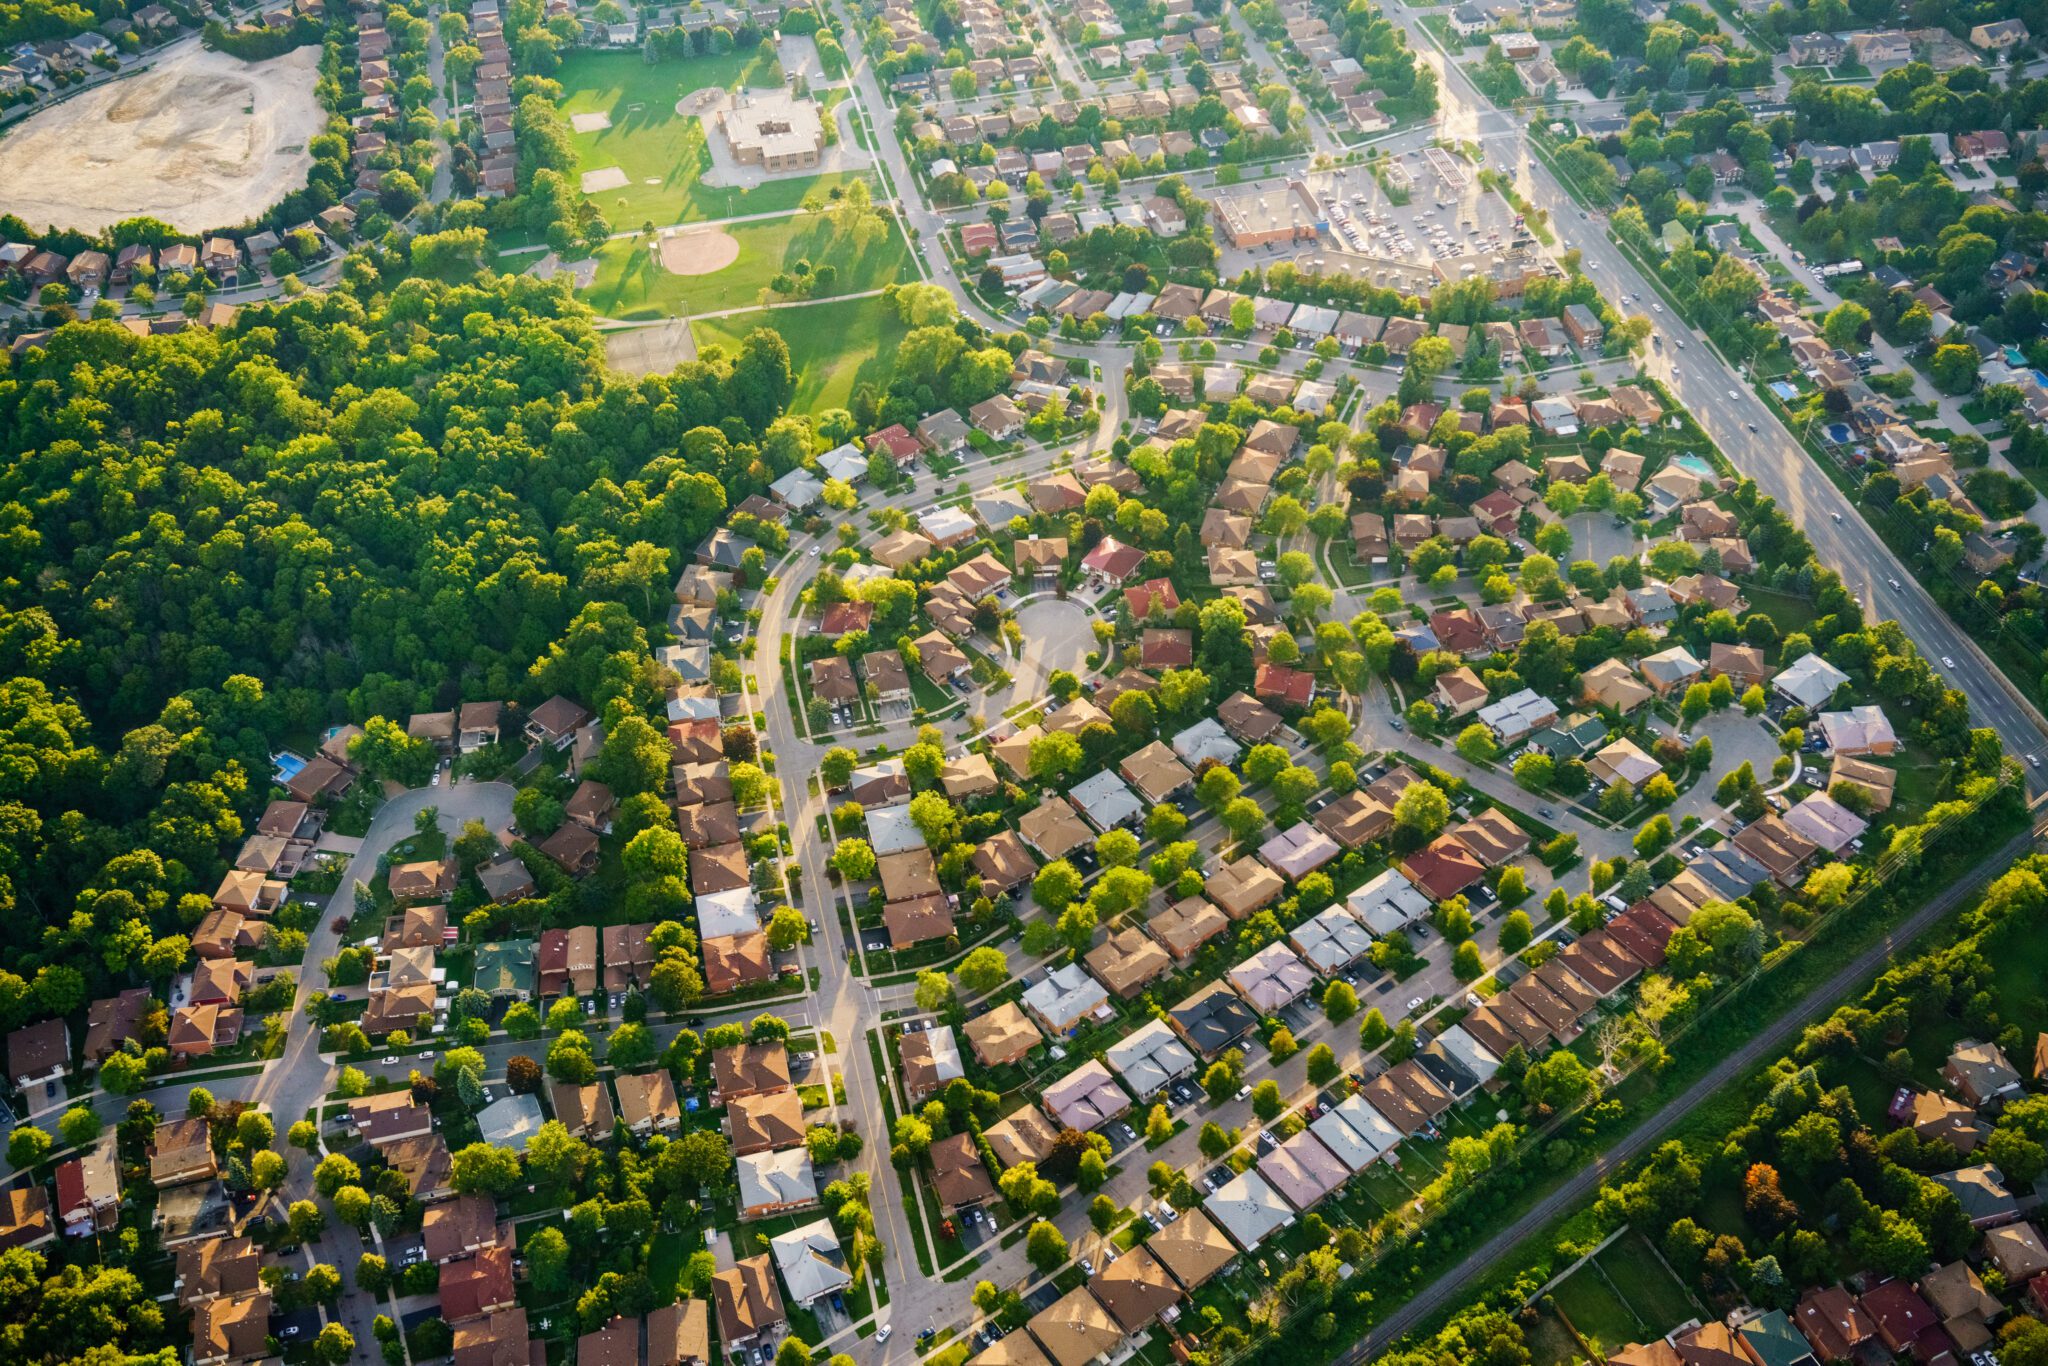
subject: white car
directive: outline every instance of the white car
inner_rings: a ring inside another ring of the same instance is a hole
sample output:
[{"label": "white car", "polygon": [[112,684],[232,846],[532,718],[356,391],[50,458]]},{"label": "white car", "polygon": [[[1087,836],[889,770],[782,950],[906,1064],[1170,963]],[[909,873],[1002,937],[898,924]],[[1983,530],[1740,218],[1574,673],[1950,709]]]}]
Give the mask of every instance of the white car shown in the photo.
[{"label": "white car", "polygon": [[821,555],[821,547],[815,544],[808,550],[811,557],[816,558]]},{"label": "white car", "polygon": [[1252,1089],[1250,1085],[1246,1084],[1240,1088],[1235,1099],[1241,1101],[1247,1100],[1251,1094]]},{"label": "white car", "polygon": [[1953,670],[1957,667],[1953,658],[1945,655],[1941,657],[1941,663],[1945,669]]},{"label": "white car", "polygon": [[1732,401],[1738,400],[1738,394],[1736,390],[1732,389],[1727,391],[1727,398]]},{"label": "white car", "polygon": [[1407,1006],[1408,1011],[1414,1011],[1422,1007],[1424,1003],[1424,998],[1420,997],[1409,999]]},{"label": "white car", "polygon": [[879,1344],[887,1341],[893,1332],[893,1324],[888,1324],[882,1326],[876,1333],[875,1341]]}]

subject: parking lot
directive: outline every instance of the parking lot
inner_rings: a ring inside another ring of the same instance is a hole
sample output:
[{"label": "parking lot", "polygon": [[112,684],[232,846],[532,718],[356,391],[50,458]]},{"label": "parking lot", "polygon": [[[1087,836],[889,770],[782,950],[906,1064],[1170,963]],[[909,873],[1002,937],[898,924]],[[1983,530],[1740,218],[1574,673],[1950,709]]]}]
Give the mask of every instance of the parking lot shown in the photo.
[{"label": "parking lot", "polygon": [[1224,252],[1225,274],[1249,264],[1268,264],[1277,256],[1291,255],[1298,265],[1311,269],[1319,261],[1332,269],[1341,265],[1328,252],[1367,256],[1427,271],[1438,261],[1476,254],[1498,254],[1530,240],[1511,205],[1470,178],[1457,186],[1440,177],[1418,149],[1395,158],[1414,182],[1407,204],[1397,204],[1367,167],[1357,167],[1310,173],[1305,179],[1327,212],[1327,230],[1316,246]]}]

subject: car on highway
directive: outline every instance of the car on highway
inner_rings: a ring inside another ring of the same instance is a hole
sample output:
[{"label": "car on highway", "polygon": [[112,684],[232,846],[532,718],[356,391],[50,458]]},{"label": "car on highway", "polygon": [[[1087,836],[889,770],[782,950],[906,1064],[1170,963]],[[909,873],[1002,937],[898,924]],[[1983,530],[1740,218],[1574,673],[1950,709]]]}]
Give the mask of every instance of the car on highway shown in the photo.
[{"label": "car on highway", "polygon": [[1945,655],[1941,657],[1941,663],[1945,669],[1953,670],[1957,667],[1952,657]]},{"label": "car on highway", "polygon": [[1839,511],[1831,511],[1830,516],[1833,521],[1839,524],[1843,521],[1842,516]]},{"label": "car on highway", "polygon": [[2028,764],[2032,767],[2038,769],[2042,766],[2038,754],[2029,753],[2026,757]]},{"label": "car on highway", "polygon": [[1728,400],[1734,401],[1738,400],[1738,395],[1737,391],[1729,388],[1726,392]]},{"label": "car on highway", "polygon": [[1895,577],[1888,577],[1888,584],[1895,590],[1901,590],[1902,586],[1899,580]]},{"label": "car on highway", "polygon": [[1747,430],[1753,434],[1758,433],[1759,429],[1756,423],[1746,423]]}]

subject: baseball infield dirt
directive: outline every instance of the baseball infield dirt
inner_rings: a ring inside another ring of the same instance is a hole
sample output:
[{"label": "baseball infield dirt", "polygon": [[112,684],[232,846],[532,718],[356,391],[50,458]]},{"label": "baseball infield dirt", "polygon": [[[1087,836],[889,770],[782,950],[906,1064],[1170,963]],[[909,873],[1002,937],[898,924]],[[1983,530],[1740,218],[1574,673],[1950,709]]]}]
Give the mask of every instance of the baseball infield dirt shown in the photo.
[{"label": "baseball infield dirt", "polygon": [[672,274],[687,276],[706,275],[722,270],[733,263],[739,252],[739,244],[736,238],[720,229],[706,229],[679,233],[661,238],[658,244],[659,259],[663,267]]},{"label": "baseball infield dirt", "polygon": [[33,115],[0,142],[0,200],[30,224],[94,232],[128,217],[153,216],[189,233],[247,222],[304,183],[313,161],[306,144],[324,128],[325,114],[313,93],[321,50],[312,46],[254,65],[194,43],[137,76],[117,80]]}]

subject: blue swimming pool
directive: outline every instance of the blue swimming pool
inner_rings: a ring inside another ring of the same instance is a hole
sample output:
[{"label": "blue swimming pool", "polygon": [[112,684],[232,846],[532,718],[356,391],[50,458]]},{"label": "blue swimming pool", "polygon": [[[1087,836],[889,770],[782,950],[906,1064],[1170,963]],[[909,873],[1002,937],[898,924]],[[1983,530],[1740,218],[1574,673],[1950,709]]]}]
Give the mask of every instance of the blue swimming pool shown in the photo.
[{"label": "blue swimming pool", "polygon": [[308,760],[292,752],[282,752],[272,755],[275,775],[278,782],[287,783],[305,768]]},{"label": "blue swimming pool", "polygon": [[1718,478],[1718,472],[1706,459],[1690,454],[1674,457],[1673,464],[1691,474],[1709,480]]}]

